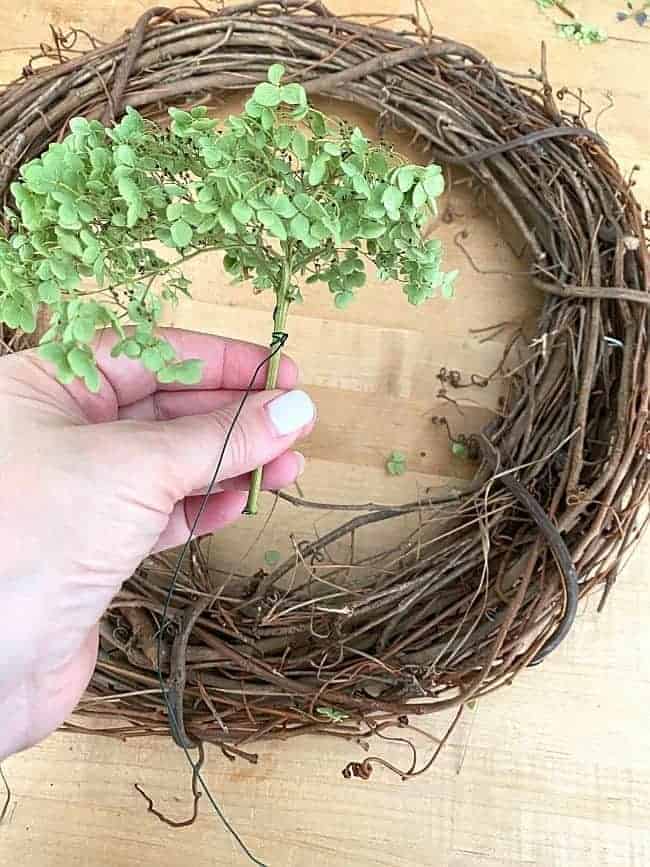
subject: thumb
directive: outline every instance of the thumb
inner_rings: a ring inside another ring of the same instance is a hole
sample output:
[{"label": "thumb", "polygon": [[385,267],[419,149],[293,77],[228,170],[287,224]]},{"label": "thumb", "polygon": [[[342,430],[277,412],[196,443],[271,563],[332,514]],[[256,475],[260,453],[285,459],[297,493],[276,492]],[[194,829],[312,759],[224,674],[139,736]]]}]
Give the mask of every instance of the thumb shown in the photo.
[{"label": "thumb", "polygon": [[296,440],[311,431],[317,412],[311,399],[303,390],[250,392],[240,411],[241,399],[209,414],[189,416],[156,423],[156,430],[160,432],[165,443],[165,471],[173,481],[177,500],[208,487],[213,477],[218,459],[223,450],[223,457],[216,482],[242,475],[268,463],[286,451]]}]

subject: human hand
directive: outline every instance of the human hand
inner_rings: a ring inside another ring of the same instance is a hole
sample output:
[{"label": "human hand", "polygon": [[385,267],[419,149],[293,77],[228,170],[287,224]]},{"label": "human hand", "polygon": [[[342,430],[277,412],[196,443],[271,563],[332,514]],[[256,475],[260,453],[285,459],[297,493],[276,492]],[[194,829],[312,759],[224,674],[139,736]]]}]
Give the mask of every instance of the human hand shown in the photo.
[{"label": "human hand", "polygon": [[[193,388],[160,385],[138,362],[111,358],[112,339],[106,331],[97,342],[96,355],[102,378],[99,394],[90,394],[79,381],[65,387],[55,379],[51,368],[32,350],[0,359],[0,579],[0,759],[37,742],[59,726],[77,703],[91,676],[97,656],[98,621],[121,585],[149,553],[184,543],[200,506],[237,407],[255,369],[268,353],[263,347],[177,330],[167,330],[165,336],[175,347],[179,358],[199,357],[205,360],[202,381]],[[274,490],[292,483],[302,470],[304,458],[290,447],[313,426],[314,407],[307,395],[294,389],[298,370],[288,358],[281,359],[278,391],[252,391],[234,428],[214,490],[198,523],[198,535],[217,530],[237,519],[245,506],[249,471],[264,464],[264,486]],[[264,369],[256,378],[255,389],[263,389]]]}]

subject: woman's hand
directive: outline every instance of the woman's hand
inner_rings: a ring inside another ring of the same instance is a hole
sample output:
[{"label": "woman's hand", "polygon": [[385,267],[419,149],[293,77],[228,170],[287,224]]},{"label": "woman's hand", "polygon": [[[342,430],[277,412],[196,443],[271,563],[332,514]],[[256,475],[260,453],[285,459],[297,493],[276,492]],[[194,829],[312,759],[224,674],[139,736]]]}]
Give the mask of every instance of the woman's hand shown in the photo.
[{"label": "woman's hand", "polygon": [[[123,582],[149,553],[183,543],[188,535],[242,395],[254,371],[270,350],[249,344],[170,329],[164,335],[176,347],[179,358],[199,357],[205,360],[202,381],[195,387],[162,386],[137,362],[110,357],[112,338],[104,332],[95,348],[102,379],[100,393],[91,395],[79,381],[63,387],[35,351],[0,358],[0,758],[37,742],[60,725],[79,700],[91,676],[97,655],[98,621]],[[316,411],[305,393],[294,389],[298,371],[290,359],[282,358],[278,390],[252,392],[233,431],[215,489],[200,520],[198,535],[216,530],[238,519],[245,505],[249,471],[263,464],[265,487],[275,489],[291,484],[303,469],[303,457],[290,447],[311,429]],[[255,387],[261,390],[265,376],[262,369]]]}]

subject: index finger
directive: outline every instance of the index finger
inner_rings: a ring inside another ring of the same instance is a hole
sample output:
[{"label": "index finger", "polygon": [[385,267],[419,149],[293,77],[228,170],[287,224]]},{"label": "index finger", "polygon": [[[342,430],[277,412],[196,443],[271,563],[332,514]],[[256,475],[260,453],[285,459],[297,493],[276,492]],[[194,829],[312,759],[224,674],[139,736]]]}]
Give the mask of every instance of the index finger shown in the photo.
[{"label": "index finger", "polygon": [[[136,359],[129,359],[122,356],[115,358],[111,356],[111,351],[118,338],[113,332],[107,331],[102,332],[95,344],[96,361],[102,375],[101,391],[111,388],[119,406],[128,405],[147,397],[158,391],[181,389],[185,391],[192,389],[208,390],[225,389],[243,390],[248,387],[255,370],[272,353],[269,348],[246,342],[222,337],[174,328],[161,328],[156,331],[173,346],[179,360],[199,358],[203,361],[201,380],[193,386],[182,384],[163,384]],[[298,378],[297,366],[291,359],[283,355],[280,361],[277,387],[284,389],[294,388]],[[257,389],[264,388],[267,368],[265,363],[257,373],[252,387]]]}]

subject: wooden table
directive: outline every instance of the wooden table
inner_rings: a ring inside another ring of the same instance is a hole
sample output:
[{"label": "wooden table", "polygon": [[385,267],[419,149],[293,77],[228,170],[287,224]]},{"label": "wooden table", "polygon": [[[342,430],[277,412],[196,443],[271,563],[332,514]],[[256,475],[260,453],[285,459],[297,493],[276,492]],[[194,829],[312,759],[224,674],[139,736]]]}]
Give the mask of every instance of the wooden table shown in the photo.
[{"label": "wooden table", "polygon": [[[650,640],[649,537],[625,573],[603,614],[595,615],[596,599],[588,601],[568,642],[540,668],[524,675],[509,689],[484,700],[466,717],[431,773],[405,785],[379,769],[370,782],[344,781],[339,770],[359,753],[351,745],[309,740],[261,747],[259,764],[229,763],[210,750],[206,776],[228,817],[256,854],[273,867],[385,865],[389,867],[505,867],[519,865],[590,867],[650,864]],[[539,302],[519,280],[475,273],[452,240],[461,227],[469,230],[468,246],[482,268],[517,269],[505,240],[459,188],[454,194],[455,222],[441,228],[449,266],[463,268],[455,303],[434,302],[422,313],[407,306],[396,288],[372,283],[345,317],[313,293],[293,323],[291,351],[302,367],[303,381],[320,406],[320,424],[305,450],[309,459],[302,489],[312,498],[356,501],[371,498],[395,501],[412,496],[416,486],[467,474],[461,462],[450,459],[446,440],[429,419],[443,411],[436,375],[442,365],[469,373],[490,371],[502,351],[505,337],[483,344],[468,330],[506,319],[531,320]],[[132,784],[140,781],[168,814],[187,814],[189,782],[183,755],[162,741],[121,742],[57,735],[38,748],[5,763],[15,798],[0,835],[0,862],[30,867],[112,867],[240,865],[246,863],[204,803],[198,824],[186,831],[169,831],[148,814]],[[428,6],[436,31],[473,44],[503,67],[524,71],[538,64],[542,38],[548,41],[551,76],[557,85],[580,90],[595,114],[614,101],[598,123],[626,170],[639,163],[638,195],[650,202],[649,117],[650,32],[613,19],[621,2],[570,2],[583,19],[602,24],[621,40],[583,50],[556,37],[549,19],[537,13],[533,0],[439,1]],[[48,26],[80,25],[107,40],[132,23],[145,7],[144,0],[11,0],[0,7],[0,45],[4,50],[49,39]],[[195,300],[177,312],[176,323],[266,341],[269,301],[226,286],[212,268],[196,267]],[[248,560],[254,565],[266,549],[287,547],[287,527],[307,534],[330,519],[321,515],[297,516],[281,508]],[[457,430],[474,431],[496,404],[497,388],[465,396],[462,416],[446,411]],[[212,555],[234,563],[261,525],[245,523],[215,539]],[[384,468],[386,453],[395,447],[408,453],[410,471],[404,478],[387,478]],[[28,51],[23,49],[0,54],[0,79],[9,81],[24,64]],[[412,11],[408,0],[383,0],[382,11]],[[361,0],[334,0],[335,12],[360,11]],[[432,718],[429,729],[439,734],[446,720]]]}]

